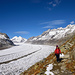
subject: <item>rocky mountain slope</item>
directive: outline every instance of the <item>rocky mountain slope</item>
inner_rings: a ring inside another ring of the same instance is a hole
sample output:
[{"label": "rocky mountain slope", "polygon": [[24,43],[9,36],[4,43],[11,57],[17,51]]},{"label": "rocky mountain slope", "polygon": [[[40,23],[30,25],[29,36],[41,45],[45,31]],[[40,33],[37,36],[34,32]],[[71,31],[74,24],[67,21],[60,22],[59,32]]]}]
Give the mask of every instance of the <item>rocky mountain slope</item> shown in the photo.
[{"label": "rocky mountain slope", "polygon": [[[41,34],[41,35],[34,37],[29,38],[27,41],[27,43],[40,44],[48,44],[52,45],[59,44],[59,42],[62,44],[63,43],[68,39],[70,39],[68,37],[72,35],[75,31],[75,25],[70,25],[72,24],[69,25],[64,28],[61,27],[56,29],[51,29],[53,30],[49,29]],[[61,43],[62,40],[64,42]]]},{"label": "rocky mountain slope", "polygon": [[0,50],[6,48],[7,48],[14,45],[14,44],[10,39],[7,34],[3,33],[0,33]]},{"label": "rocky mountain slope", "polygon": [[11,39],[14,43],[24,43],[28,40],[24,38],[23,38],[20,36],[18,37],[16,36]]},{"label": "rocky mountain slope", "polygon": [[64,55],[63,60],[59,63],[56,62],[56,58],[54,53],[50,54],[47,58],[45,58],[39,62],[38,62],[31,67],[27,70],[24,72],[20,74],[23,75],[45,75],[46,70],[47,66],[47,65],[52,64],[53,64],[53,69],[50,71],[54,73],[54,75],[75,75],[75,34],[74,34],[72,35],[71,35],[69,39],[66,41],[65,40],[65,44],[64,42],[60,47],[61,51]]}]

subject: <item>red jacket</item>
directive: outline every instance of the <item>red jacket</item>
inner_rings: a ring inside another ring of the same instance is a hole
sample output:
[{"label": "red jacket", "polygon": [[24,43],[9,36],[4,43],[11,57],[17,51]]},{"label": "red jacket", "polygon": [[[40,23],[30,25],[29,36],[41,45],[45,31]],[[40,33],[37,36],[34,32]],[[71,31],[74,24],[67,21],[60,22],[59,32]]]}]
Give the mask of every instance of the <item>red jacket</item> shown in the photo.
[{"label": "red jacket", "polygon": [[61,52],[62,51],[58,48],[55,49],[55,54],[60,54]]}]

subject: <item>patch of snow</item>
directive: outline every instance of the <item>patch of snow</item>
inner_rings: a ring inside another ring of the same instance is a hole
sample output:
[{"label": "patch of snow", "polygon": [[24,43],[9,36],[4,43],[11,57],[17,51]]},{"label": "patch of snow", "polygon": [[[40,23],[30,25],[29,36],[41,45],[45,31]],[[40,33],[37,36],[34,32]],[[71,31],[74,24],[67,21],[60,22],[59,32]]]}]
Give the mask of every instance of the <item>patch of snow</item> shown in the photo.
[{"label": "patch of snow", "polygon": [[65,28],[70,28],[74,26],[75,25],[70,24]]},{"label": "patch of snow", "polygon": [[64,28],[61,27],[59,28],[56,29],[62,30]]},{"label": "patch of snow", "polygon": [[54,75],[54,73],[49,71],[53,69],[53,65],[51,64],[49,64],[47,68],[46,67],[46,71],[45,74],[48,75]]},{"label": "patch of snow", "polygon": [[33,40],[36,40],[38,38],[33,38]]},{"label": "patch of snow", "polygon": [[51,31],[50,33],[49,31],[49,35],[55,35],[57,33],[55,31]]},{"label": "patch of snow", "polygon": [[5,36],[0,34],[0,39],[7,39]]}]

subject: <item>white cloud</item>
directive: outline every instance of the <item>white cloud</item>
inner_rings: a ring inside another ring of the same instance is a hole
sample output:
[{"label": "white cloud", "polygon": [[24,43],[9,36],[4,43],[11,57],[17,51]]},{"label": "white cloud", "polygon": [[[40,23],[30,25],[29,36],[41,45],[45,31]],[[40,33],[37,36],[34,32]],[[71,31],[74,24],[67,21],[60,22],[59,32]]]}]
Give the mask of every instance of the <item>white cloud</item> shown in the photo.
[{"label": "white cloud", "polygon": [[45,28],[54,28],[56,26],[44,26],[46,27],[42,27]]},{"label": "white cloud", "polygon": [[29,34],[29,32],[25,31],[18,31],[14,33],[21,34]]},{"label": "white cloud", "polygon": [[53,9],[51,7],[47,7],[47,9],[51,11]]},{"label": "white cloud", "polygon": [[73,21],[69,23],[74,24],[75,22]]},{"label": "white cloud", "polygon": [[51,21],[42,23],[41,24],[47,25],[42,28],[56,28],[57,26],[65,23],[65,20],[55,20]]},{"label": "white cloud", "polygon": [[65,22],[65,20],[52,20],[54,21],[43,22],[45,23],[41,23],[39,24],[43,24],[54,25],[58,25],[66,23]]},{"label": "white cloud", "polygon": [[62,1],[60,0],[54,0],[55,3],[58,4]]},{"label": "white cloud", "polygon": [[50,5],[49,9],[50,8],[54,7],[60,4],[61,2],[61,0],[53,0],[48,3]]},{"label": "white cloud", "polygon": [[53,4],[53,8],[54,7],[58,4]]}]

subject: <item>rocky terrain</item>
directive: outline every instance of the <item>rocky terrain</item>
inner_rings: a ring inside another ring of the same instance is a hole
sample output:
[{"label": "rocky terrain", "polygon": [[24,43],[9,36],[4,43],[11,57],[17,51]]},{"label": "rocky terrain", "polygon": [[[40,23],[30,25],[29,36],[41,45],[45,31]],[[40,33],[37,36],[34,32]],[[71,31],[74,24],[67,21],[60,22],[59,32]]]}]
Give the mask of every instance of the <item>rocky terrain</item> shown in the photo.
[{"label": "rocky terrain", "polygon": [[53,30],[49,29],[41,34],[41,35],[34,37],[29,38],[27,41],[27,43],[37,44],[41,44],[54,45],[58,44],[61,45],[71,37],[75,32],[75,25],[70,25],[72,24],[69,25],[64,28],[61,27],[56,29],[51,29]]},{"label": "rocky terrain", "polygon": [[61,51],[64,55],[63,60],[60,61],[62,62],[57,63],[56,60],[55,54],[54,53],[50,54],[47,58],[45,58],[39,62],[38,62],[31,67],[27,70],[24,72],[20,74],[23,75],[45,75],[46,70],[47,66],[47,65],[52,64],[53,64],[53,69],[50,71],[54,73],[54,75],[75,75],[75,34],[71,36],[70,37],[65,43],[63,43],[60,47]]},{"label": "rocky terrain", "polygon": [[14,44],[10,39],[7,34],[3,33],[0,33],[0,50],[3,49],[8,48],[12,46],[14,46]]}]

